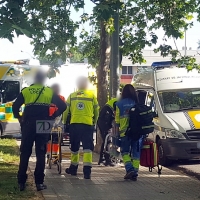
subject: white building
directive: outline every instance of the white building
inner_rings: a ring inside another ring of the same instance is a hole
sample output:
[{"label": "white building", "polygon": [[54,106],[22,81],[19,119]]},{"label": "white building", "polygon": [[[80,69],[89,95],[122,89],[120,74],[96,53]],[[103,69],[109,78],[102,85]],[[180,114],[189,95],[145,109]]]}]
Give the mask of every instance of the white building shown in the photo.
[{"label": "white building", "polygon": [[[170,61],[171,59],[171,57],[163,57],[159,54],[161,53],[154,53],[154,51],[152,50],[144,50],[143,53],[144,58],[146,61],[146,63],[138,64],[132,64],[131,60],[127,57],[123,57],[122,62],[122,67],[120,70],[120,82],[126,84],[126,83],[130,83],[133,77],[141,67],[150,67],[153,62],[166,61]],[[197,50],[187,50],[186,52],[186,55],[191,56],[195,56],[197,63],[200,63],[200,52],[199,50],[199,55]],[[185,54],[185,50],[181,50],[180,52],[182,56]]]}]

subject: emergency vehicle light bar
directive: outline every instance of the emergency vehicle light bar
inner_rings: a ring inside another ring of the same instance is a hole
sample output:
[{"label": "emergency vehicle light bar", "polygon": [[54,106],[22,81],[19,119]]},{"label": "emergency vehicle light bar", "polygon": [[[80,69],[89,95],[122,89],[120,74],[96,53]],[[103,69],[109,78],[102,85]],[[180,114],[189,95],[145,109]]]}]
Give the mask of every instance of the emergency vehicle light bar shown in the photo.
[{"label": "emergency vehicle light bar", "polygon": [[155,69],[164,68],[166,68],[177,64],[178,63],[174,63],[171,61],[163,61],[159,62],[153,62],[151,66]]}]

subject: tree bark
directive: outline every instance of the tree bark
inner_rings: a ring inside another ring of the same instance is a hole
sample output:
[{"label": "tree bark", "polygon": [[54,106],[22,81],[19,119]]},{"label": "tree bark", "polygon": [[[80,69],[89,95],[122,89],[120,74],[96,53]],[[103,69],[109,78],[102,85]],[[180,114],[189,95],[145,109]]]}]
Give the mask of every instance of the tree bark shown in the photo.
[{"label": "tree bark", "polygon": [[[99,103],[100,109],[105,105],[108,99],[108,92],[107,88],[108,88],[107,76],[107,72],[109,67],[110,59],[111,46],[110,45],[110,37],[108,33],[106,32],[104,20],[101,23],[100,43],[100,62],[97,68],[97,98]],[[95,152],[100,152],[101,144],[102,144],[102,140],[98,128],[97,131],[97,143],[95,147]]]}]

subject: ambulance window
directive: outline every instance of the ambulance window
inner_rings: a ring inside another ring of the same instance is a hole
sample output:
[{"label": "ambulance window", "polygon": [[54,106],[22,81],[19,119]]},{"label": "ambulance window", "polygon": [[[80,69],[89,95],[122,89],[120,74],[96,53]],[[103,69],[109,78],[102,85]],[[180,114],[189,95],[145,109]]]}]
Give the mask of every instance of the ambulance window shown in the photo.
[{"label": "ambulance window", "polygon": [[3,98],[3,103],[6,103],[12,101],[16,99],[20,92],[20,82],[18,81],[0,81],[0,90],[2,94]]}]

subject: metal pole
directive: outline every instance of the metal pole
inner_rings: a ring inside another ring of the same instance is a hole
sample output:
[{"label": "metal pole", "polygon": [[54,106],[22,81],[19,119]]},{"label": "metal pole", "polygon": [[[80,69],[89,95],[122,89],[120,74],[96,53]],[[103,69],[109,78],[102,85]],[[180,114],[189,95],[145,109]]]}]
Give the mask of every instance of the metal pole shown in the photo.
[{"label": "metal pole", "polygon": [[114,16],[114,26],[115,30],[112,36],[111,45],[112,58],[111,56],[113,67],[113,79],[110,81],[113,81],[112,97],[117,97],[117,96],[119,93],[119,87],[120,83],[119,78],[119,46],[119,14],[117,10]]},{"label": "metal pole", "polygon": [[186,35],[186,28],[185,31],[185,49],[184,47],[185,53],[185,57],[187,54],[187,45],[186,40],[187,42]]}]

